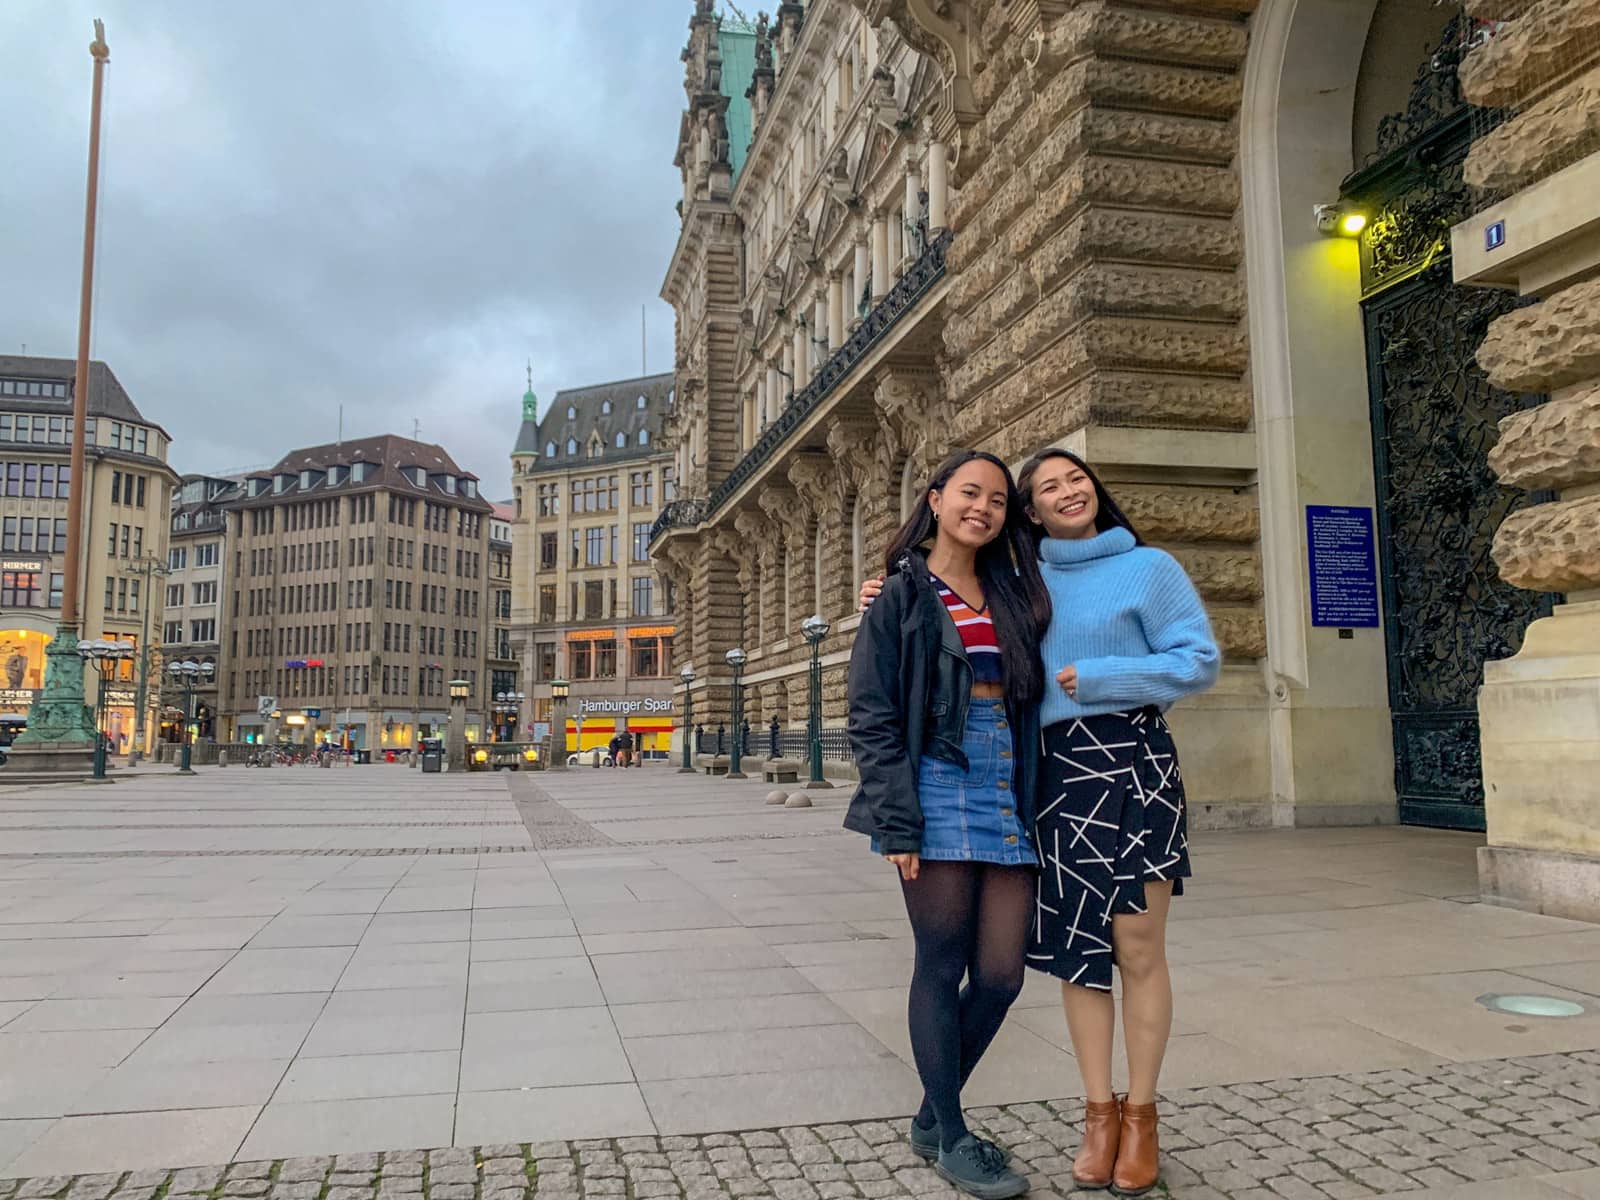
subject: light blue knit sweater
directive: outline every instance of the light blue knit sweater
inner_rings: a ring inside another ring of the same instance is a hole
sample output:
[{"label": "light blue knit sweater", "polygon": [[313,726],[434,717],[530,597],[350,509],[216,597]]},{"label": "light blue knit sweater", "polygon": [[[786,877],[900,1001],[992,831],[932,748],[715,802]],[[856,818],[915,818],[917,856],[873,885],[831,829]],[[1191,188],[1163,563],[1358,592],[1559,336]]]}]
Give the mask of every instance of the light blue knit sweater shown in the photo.
[{"label": "light blue knit sweater", "polygon": [[[1152,704],[1164,709],[1181,698],[1208,688],[1217,678],[1221,660],[1202,603],[1185,571],[1167,552],[1137,545],[1128,530],[1116,528],[1083,540],[1043,539],[1041,570],[1052,601],[1052,618],[1041,648],[1047,675],[1040,724],[1047,725],[1076,717],[1133,709]],[[1069,697],[1054,677],[1068,664],[1078,671],[1077,697]]]}]

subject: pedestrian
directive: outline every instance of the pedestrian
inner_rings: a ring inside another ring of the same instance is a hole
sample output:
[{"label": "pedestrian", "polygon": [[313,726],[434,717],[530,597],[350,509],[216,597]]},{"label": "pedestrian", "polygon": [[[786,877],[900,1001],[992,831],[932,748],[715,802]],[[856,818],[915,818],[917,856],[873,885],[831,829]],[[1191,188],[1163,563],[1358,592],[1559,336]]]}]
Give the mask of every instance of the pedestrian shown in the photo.
[{"label": "pedestrian", "polygon": [[[1169,902],[1190,875],[1186,803],[1176,749],[1163,713],[1175,702],[1214,684],[1221,662],[1201,601],[1186,573],[1173,557],[1146,545],[1090,467],[1070,451],[1050,447],[1027,460],[1018,476],[1019,490],[1037,533],[1053,613],[1041,647],[1047,681],[1040,717],[1044,757],[1034,830],[1043,860],[1027,955],[1028,965],[1060,978],[1065,1015],[1086,1095],[1086,1131],[1072,1171],[1077,1185],[1140,1196],[1159,1180],[1156,1090],[1171,1026],[1173,1004],[1165,941]],[[1121,1099],[1111,1090],[1115,1013],[1111,991],[1113,963],[1121,973],[1129,1090]],[[862,598],[870,604],[875,587],[869,581]]]},{"label": "pedestrian", "polygon": [[992,455],[962,450],[942,464],[885,557],[890,578],[859,628],[850,661],[848,730],[861,781],[845,819],[846,828],[871,835],[872,848],[896,866],[916,947],[909,997],[909,1035],[925,1098],[910,1127],[910,1146],[951,1183],[982,1200],[1004,1200],[1027,1191],[1027,1180],[1009,1167],[1007,1152],[969,1132],[960,1103],[960,1089],[996,1034],[1022,985],[1026,944],[1039,861],[1032,836],[1034,787],[1039,764],[1038,706],[1046,684],[1036,648],[1048,621],[1048,601],[1019,494],[1005,465]]}]

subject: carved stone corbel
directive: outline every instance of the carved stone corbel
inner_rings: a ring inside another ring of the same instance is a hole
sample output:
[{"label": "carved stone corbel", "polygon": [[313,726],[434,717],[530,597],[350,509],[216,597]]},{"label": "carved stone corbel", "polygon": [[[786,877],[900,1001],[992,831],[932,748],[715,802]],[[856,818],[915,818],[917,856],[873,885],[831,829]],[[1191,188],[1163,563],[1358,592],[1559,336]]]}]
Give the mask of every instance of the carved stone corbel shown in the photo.
[{"label": "carved stone corbel", "polygon": [[934,131],[938,139],[953,147],[961,143],[961,134],[976,124],[982,116],[974,92],[973,79],[984,67],[980,42],[981,19],[987,0],[852,0],[874,26],[889,20],[912,48],[940,65],[944,77],[933,117]]},{"label": "carved stone corbel", "polygon": [[878,470],[874,451],[875,435],[880,427],[878,423],[865,416],[850,415],[839,418],[828,430],[826,444],[841,476],[859,493],[884,487],[888,472]]}]

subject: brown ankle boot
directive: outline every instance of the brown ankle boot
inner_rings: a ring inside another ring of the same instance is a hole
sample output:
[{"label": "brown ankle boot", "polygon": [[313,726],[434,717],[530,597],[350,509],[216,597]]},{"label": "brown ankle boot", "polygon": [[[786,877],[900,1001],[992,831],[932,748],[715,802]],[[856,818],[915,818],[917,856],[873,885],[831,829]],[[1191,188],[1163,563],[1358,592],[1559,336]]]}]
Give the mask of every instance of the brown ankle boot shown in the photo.
[{"label": "brown ankle boot", "polygon": [[1119,1145],[1111,1185],[1119,1195],[1132,1196],[1141,1195],[1153,1188],[1159,1179],[1159,1156],[1156,1107],[1154,1103],[1138,1105],[1124,1101],[1122,1106]]},{"label": "brown ankle boot", "polygon": [[1083,1142],[1073,1164],[1072,1178],[1081,1189],[1103,1189],[1111,1184],[1114,1165],[1117,1161],[1121,1126],[1121,1102],[1115,1098],[1107,1102],[1087,1102]]}]

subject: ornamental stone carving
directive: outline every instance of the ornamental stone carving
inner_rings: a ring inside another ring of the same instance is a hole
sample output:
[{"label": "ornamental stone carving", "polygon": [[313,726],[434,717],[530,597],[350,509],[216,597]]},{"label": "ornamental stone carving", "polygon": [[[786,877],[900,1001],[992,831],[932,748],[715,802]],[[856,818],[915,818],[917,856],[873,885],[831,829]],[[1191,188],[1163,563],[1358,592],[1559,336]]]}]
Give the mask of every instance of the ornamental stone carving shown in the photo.
[{"label": "ornamental stone carving", "polygon": [[1488,455],[1489,464],[1503,484],[1530,490],[1559,489],[1600,482],[1600,384],[1592,384],[1575,393],[1507,417],[1500,422],[1500,439]]},{"label": "ornamental stone carving", "polygon": [[1600,494],[1540,505],[1516,511],[1503,522],[1493,541],[1492,555],[1503,579],[1516,586],[1537,591],[1568,593],[1600,588]]},{"label": "ornamental stone carving", "polygon": [[875,453],[875,443],[880,427],[877,423],[863,416],[853,415],[839,418],[829,429],[826,441],[829,453],[832,457],[840,475],[856,493],[881,488],[886,484],[887,472],[879,469]]}]

